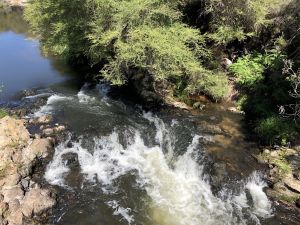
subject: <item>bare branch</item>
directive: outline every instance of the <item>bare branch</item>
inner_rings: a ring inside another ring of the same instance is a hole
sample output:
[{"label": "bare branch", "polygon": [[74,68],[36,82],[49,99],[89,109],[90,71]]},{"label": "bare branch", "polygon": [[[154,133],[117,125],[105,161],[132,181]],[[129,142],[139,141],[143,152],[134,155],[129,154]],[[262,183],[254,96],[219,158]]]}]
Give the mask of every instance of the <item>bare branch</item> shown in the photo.
[{"label": "bare branch", "polygon": [[295,99],[295,103],[282,106],[279,107],[279,114],[287,118],[293,118],[296,122],[296,120],[300,119],[300,68],[296,71],[293,70],[293,65],[292,61],[288,60],[285,60],[284,63],[283,74],[287,75],[291,83],[292,90],[288,92],[290,96]]}]

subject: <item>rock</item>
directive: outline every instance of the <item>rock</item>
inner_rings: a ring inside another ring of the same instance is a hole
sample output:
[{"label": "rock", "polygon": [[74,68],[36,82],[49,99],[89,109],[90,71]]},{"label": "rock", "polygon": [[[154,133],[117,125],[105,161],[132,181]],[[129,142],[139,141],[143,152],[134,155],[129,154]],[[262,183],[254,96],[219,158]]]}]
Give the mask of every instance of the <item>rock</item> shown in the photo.
[{"label": "rock", "polygon": [[298,154],[298,152],[294,149],[289,148],[285,148],[284,151],[285,151],[285,155],[289,156],[293,155],[297,156]]},{"label": "rock", "polygon": [[[30,90],[23,90],[22,93],[24,97],[32,96],[36,94],[35,93],[34,91],[29,89]],[[5,0],[8,1],[12,1],[10,0]]]},{"label": "rock", "polygon": [[291,190],[295,192],[300,194],[300,181],[293,178],[292,174],[289,174],[289,175],[285,177],[283,181],[285,185],[286,186]]},{"label": "rock", "polygon": [[37,123],[46,124],[46,123],[50,123],[52,120],[53,119],[51,115],[44,115],[42,116],[37,119]]},{"label": "rock", "polygon": [[42,139],[34,139],[25,149],[24,148],[22,153],[23,155],[23,162],[27,164],[28,163],[32,162],[36,157],[40,158],[44,158],[47,157],[49,149],[53,148],[52,147],[52,144],[50,140],[46,138]]},{"label": "rock", "polygon": [[279,156],[279,152],[277,151],[271,151],[270,156],[276,158],[274,157],[278,157]]},{"label": "rock", "polygon": [[[3,0],[4,4],[10,7],[24,7],[28,1],[29,0]],[[32,91],[25,90],[24,92],[23,90],[23,92],[26,97],[28,93],[29,95]]]},{"label": "rock", "polygon": [[193,108],[196,109],[203,110],[205,107],[205,105],[200,102],[196,102],[193,104]]},{"label": "rock", "polygon": [[216,125],[213,124],[206,121],[199,121],[198,124],[205,132],[206,134],[206,132],[212,134],[224,134],[224,132],[220,126]]},{"label": "rock", "polygon": [[19,200],[15,199],[16,200],[12,200],[12,201],[8,203],[9,209],[12,213],[13,212],[20,210],[20,204]]},{"label": "rock", "polygon": [[40,188],[40,185],[32,180],[30,180],[29,187],[32,189]]},{"label": "rock", "polygon": [[[24,125],[24,121],[20,120],[14,119],[8,116],[6,116],[0,120],[0,149],[4,149],[3,148],[8,146],[13,147],[14,148],[22,145],[26,145],[30,138],[29,132],[27,130]],[[12,144],[13,143],[16,145],[12,146],[11,146]]]},{"label": "rock", "polygon": [[22,202],[21,207],[22,212],[25,216],[30,218],[33,214],[38,215],[46,211],[54,206],[56,202],[51,196],[50,198],[50,191],[45,189],[35,188],[36,189],[32,189],[28,192],[26,194]]},{"label": "rock", "polygon": [[40,139],[41,137],[41,135],[39,134],[34,134],[34,138],[36,139]]},{"label": "rock", "polygon": [[77,167],[78,169],[79,165],[80,167],[78,159],[78,155],[74,153],[66,153],[68,154],[64,154],[62,157],[62,158],[65,162],[67,166],[72,167]]},{"label": "rock", "polygon": [[251,154],[253,158],[255,158],[257,162],[261,164],[265,164],[265,162],[261,156],[259,155]]},{"label": "rock", "polygon": [[215,121],[217,118],[214,116],[210,116],[209,119],[213,121]]},{"label": "rock", "polygon": [[49,136],[50,136],[54,134],[54,129],[50,128],[45,128],[47,129],[44,129],[42,133],[44,134],[42,135]]},{"label": "rock", "polygon": [[20,183],[23,189],[26,190],[29,188],[29,183],[31,182],[27,179],[22,179]]},{"label": "rock", "polygon": [[221,61],[221,65],[225,68],[228,69],[229,67],[232,63],[232,61],[231,60],[227,58],[223,58]]},{"label": "rock", "polygon": [[21,178],[21,175],[17,173],[12,173],[14,174],[8,174],[2,179],[1,179],[0,183],[0,187],[3,186],[14,186],[18,184]]},{"label": "rock", "polygon": [[47,157],[49,149],[53,147],[52,139],[46,138],[42,139],[38,137],[30,138],[29,132],[27,130],[24,125],[24,121],[14,119],[9,117],[5,117],[0,120],[0,225],[22,225],[24,221],[23,213],[26,216],[30,216],[42,213],[53,206],[55,204],[55,200],[50,196],[50,192],[47,190],[41,189],[39,184],[33,183],[27,177],[31,172],[38,158],[42,158]]},{"label": "rock", "polygon": [[299,169],[295,171],[293,171],[293,175],[296,179],[300,180],[300,170]]},{"label": "rock", "polygon": [[262,152],[266,154],[270,154],[270,150],[266,149]]},{"label": "rock", "polygon": [[3,201],[4,202],[8,203],[16,199],[18,200],[22,200],[24,196],[24,192],[21,188],[20,186],[14,186],[16,187],[11,187],[7,189],[2,189],[2,194],[4,198]]},{"label": "rock", "polygon": [[213,169],[211,175],[211,181],[213,186],[219,188],[223,187],[222,186],[222,181],[223,183],[228,174],[226,168],[226,164],[224,163],[216,163],[213,165]]},{"label": "rock", "polygon": [[300,208],[300,199],[298,199],[298,201],[297,199],[295,203],[298,208]]},{"label": "rock", "polygon": [[8,224],[9,225],[23,225],[23,215],[21,211],[22,210],[19,210],[15,211],[10,211],[10,212],[7,218]]},{"label": "rock", "polygon": [[0,216],[4,214],[8,209],[8,204],[2,201],[0,201]]},{"label": "rock", "polygon": [[62,132],[67,128],[65,126],[61,125],[60,125],[56,127],[55,126],[54,131],[57,133]]},{"label": "rock", "polygon": [[229,107],[228,110],[229,111],[233,113],[242,114],[244,114],[244,112],[239,110],[235,107]]}]

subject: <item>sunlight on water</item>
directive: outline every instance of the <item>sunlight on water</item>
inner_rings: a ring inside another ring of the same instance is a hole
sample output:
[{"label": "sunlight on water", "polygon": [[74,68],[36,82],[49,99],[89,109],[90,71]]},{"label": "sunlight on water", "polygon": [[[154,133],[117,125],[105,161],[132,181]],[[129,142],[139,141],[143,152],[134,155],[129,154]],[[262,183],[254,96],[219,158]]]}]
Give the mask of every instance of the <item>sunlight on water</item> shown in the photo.
[{"label": "sunlight on water", "polygon": [[[259,224],[259,218],[266,218],[272,215],[271,204],[262,190],[266,185],[256,172],[249,179],[245,181],[239,193],[235,195],[226,192],[221,199],[212,193],[210,185],[203,173],[203,165],[201,165],[201,147],[199,143],[200,135],[195,135],[183,155],[174,156],[174,137],[171,137],[169,130],[170,127],[157,117],[149,113],[144,113],[143,118],[149,125],[153,124],[156,128],[155,141],[156,145],[151,147],[146,145],[139,130],[131,128],[134,132],[129,132],[124,135],[127,143],[121,143],[120,136],[116,130],[111,135],[94,138],[94,149],[88,149],[84,148],[81,140],[72,143],[71,147],[66,147],[69,140],[57,146],[53,160],[48,166],[45,177],[50,184],[65,186],[65,178],[70,170],[63,160],[63,155],[71,152],[77,154],[82,173],[87,181],[100,183],[103,192],[108,194],[118,191],[118,186],[115,182],[123,175],[135,173],[136,184],[146,191],[151,200],[147,204],[149,216],[155,225],[217,225],[250,224]],[[113,199],[106,204],[115,210],[114,215],[120,215],[130,224],[134,224],[135,220],[130,208],[118,205]],[[77,98],[65,97],[54,95],[48,99],[48,104],[41,109],[39,113],[45,113],[51,105],[58,101],[70,101],[95,100],[90,97],[82,97],[82,92]],[[252,203],[247,197],[246,192],[250,192]]]}]

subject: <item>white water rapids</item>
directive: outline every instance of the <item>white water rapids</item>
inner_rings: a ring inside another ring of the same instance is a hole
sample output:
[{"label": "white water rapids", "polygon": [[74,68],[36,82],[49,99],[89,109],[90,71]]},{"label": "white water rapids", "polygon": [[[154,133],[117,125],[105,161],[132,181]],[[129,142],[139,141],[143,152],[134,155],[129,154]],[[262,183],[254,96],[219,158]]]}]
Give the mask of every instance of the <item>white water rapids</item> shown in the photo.
[{"label": "white water rapids", "polygon": [[[195,134],[188,147],[178,157],[174,152],[174,138],[168,130],[168,126],[159,118],[149,113],[144,113],[143,118],[150,125],[154,125],[156,129],[155,146],[146,146],[142,133],[138,129],[130,128],[130,132],[124,134],[126,141],[120,141],[120,133],[115,129],[110,135],[95,137],[93,149],[85,148],[81,140],[72,142],[72,146],[66,145],[70,140],[57,146],[53,159],[47,168],[45,175],[46,180],[53,185],[65,186],[65,178],[70,170],[63,159],[63,155],[70,153],[77,154],[81,172],[87,181],[100,183],[103,192],[108,194],[117,190],[116,180],[124,175],[135,173],[136,183],[140,188],[145,190],[150,200],[147,205],[149,214],[154,225],[217,225],[260,224],[260,219],[270,217],[272,213],[271,204],[263,190],[266,185],[261,179],[258,173],[254,173],[242,184],[240,193],[234,194],[224,190],[221,198],[212,193],[211,187],[205,176],[201,163],[201,147],[199,143],[201,135]],[[66,97],[55,95],[48,99],[48,104],[41,109],[36,115],[52,110],[52,105],[57,101],[78,101],[78,104],[85,104],[90,100],[95,101],[95,99],[88,96],[81,90],[78,96]],[[120,206],[117,201],[113,200],[105,203],[115,210],[114,215],[120,215],[129,224],[136,224],[130,208]],[[250,193],[250,200],[246,193]],[[171,124],[176,127],[176,122]]]}]

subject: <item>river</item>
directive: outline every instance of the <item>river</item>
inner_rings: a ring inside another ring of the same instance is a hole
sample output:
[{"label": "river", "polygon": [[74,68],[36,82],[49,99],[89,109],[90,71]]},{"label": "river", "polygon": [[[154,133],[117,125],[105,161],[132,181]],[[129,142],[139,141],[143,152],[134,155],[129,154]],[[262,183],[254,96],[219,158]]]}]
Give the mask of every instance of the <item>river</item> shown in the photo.
[{"label": "river", "polygon": [[[47,103],[26,116],[31,118],[49,114],[53,116],[57,122],[64,124],[68,127],[68,132],[56,146],[55,151],[40,178],[44,184],[54,186],[58,195],[58,203],[49,219],[49,223],[64,225],[187,225],[289,224],[287,216],[283,215],[275,204],[269,200],[264,191],[267,185],[263,178],[263,172],[250,154],[256,151],[254,144],[246,141],[241,115],[235,115],[224,110],[225,105],[212,105],[202,113],[190,113],[172,110],[159,112],[146,112],[138,105],[117,95],[112,95],[113,90],[106,83],[92,84],[82,82],[83,73],[75,71],[62,61],[52,56],[44,56],[40,50],[39,42],[29,34],[27,24],[22,20],[20,12],[0,13],[0,81],[3,85],[1,96],[1,105],[12,107],[30,100],[45,98]],[[33,95],[24,97],[21,92],[26,89],[33,90]]]}]

